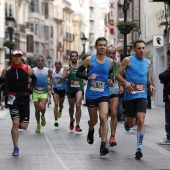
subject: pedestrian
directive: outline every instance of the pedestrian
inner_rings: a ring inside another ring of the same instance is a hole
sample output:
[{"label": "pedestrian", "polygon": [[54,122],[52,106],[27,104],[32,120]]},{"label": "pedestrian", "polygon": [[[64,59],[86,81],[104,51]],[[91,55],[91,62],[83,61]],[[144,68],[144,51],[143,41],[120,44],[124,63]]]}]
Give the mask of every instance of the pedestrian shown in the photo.
[{"label": "pedestrian", "polygon": [[[44,67],[44,57],[41,55],[39,55],[36,60],[37,62],[37,67],[36,67],[33,68],[35,76],[36,74],[37,80],[36,85],[33,92],[33,98],[35,109],[35,115],[37,123],[36,132],[36,133],[40,133],[41,127],[42,126],[44,127],[46,124],[45,114],[46,110],[46,105],[48,101],[48,90],[50,90],[53,82],[52,74],[52,70],[46,67]],[[40,115],[41,117],[41,126],[40,123]],[[50,81],[48,81],[48,78],[50,78]]]},{"label": "pedestrian", "polygon": [[117,70],[120,65],[119,61],[116,60],[116,50],[113,46],[109,46],[107,49],[106,54],[108,57],[113,59],[114,61],[114,65],[112,73],[110,73],[110,76],[113,82],[113,86],[111,87],[109,87],[109,105],[111,120],[110,122],[111,134],[109,142],[110,147],[111,146],[116,146],[117,144],[115,137],[116,130],[117,126],[118,117],[119,117],[118,113],[119,101],[119,93],[122,93],[124,89],[121,83],[120,85],[115,77]]},{"label": "pedestrian", "polygon": [[[78,52],[76,51],[71,51],[70,56],[70,62],[71,62],[69,66],[65,66],[64,73],[65,79],[66,77],[68,78],[67,87],[67,92],[69,107],[70,123],[69,127],[71,131],[72,130],[74,129],[74,124],[76,118],[76,124],[75,131],[80,132],[82,131],[79,124],[80,124],[81,114],[81,108],[82,98],[84,91],[84,84],[82,79],[76,76],[76,73],[80,65],[78,63]],[[74,117],[74,105],[76,105],[76,109],[75,118]]]},{"label": "pedestrian", "polygon": [[[137,136],[137,149],[135,155],[136,159],[140,159],[143,156],[142,151],[142,146],[144,135],[144,121],[146,112],[147,92],[147,82],[150,86],[150,91],[152,94],[156,91],[151,80],[149,72],[149,68],[151,64],[151,61],[145,58],[146,52],[146,46],[144,41],[142,40],[137,40],[134,44],[134,49],[135,55],[130,56],[124,58],[121,64],[116,75],[116,78],[121,82],[125,89],[124,94],[125,109],[127,114],[127,119],[124,123],[124,126],[126,131],[130,131],[130,128],[134,126],[136,123],[136,118],[137,120],[138,127]],[[126,79],[124,79],[122,75],[123,75],[124,71],[126,71]]]},{"label": "pedestrian", "polygon": [[[94,140],[94,127],[97,123],[98,120],[97,109],[99,109],[99,113],[101,133],[100,155],[105,155],[109,153],[109,151],[106,145],[108,129],[108,120],[109,98],[109,86],[113,85],[113,83],[111,79],[109,79],[109,75],[110,71],[113,67],[113,59],[111,59],[106,56],[107,40],[103,37],[99,37],[96,41],[95,43],[96,55],[93,55],[86,58],[78,70],[76,75],[81,78],[88,80],[87,88],[86,93],[86,103],[88,108],[89,116],[90,120],[88,121],[89,129],[87,137],[87,141],[89,144],[93,144]],[[88,68],[88,73],[87,75],[83,74],[83,73],[86,68]]]},{"label": "pedestrian", "polygon": [[60,60],[56,60],[55,63],[55,69],[53,69],[53,73],[52,74],[53,78],[54,82],[53,80],[53,84],[52,88],[53,86],[52,92],[53,90],[53,97],[55,106],[54,107],[54,115],[55,121],[54,125],[55,127],[59,127],[58,118],[60,118],[62,115],[63,104],[65,99],[66,89],[66,78],[62,79],[64,68],[62,68],[62,64]]},{"label": "pedestrian", "polygon": [[[14,156],[18,156],[19,154],[18,140],[19,136],[18,128],[27,129],[29,122],[30,111],[29,98],[29,94],[31,94],[36,82],[36,78],[31,67],[22,63],[21,61],[23,54],[21,50],[19,49],[14,49],[12,52],[11,58],[11,62],[10,66],[4,69],[3,68],[2,74],[0,80],[1,83],[5,81],[5,78],[8,84],[8,91],[9,89],[8,99],[7,104],[8,102],[11,117],[12,121],[12,125],[11,134],[13,142],[14,148],[12,154]],[[28,87],[28,77],[32,78],[32,82],[29,88]]]},{"label": "pedestrian", "polygon": [[[162,140],[159,144],[164,145],[170,145],[170,97],[167,95],[170,95],[170,89],[169,91],[170,83],[170,63],[168,67],[164,72],[163,72],[159,74],[159,78],[161,82],[162,83],[164,84],[163,93],[163,102],[165,102],[165,126],[166,138]],[[167,53],[167,59],[169,63],[170,61],[170,50],[168,50]]]}]

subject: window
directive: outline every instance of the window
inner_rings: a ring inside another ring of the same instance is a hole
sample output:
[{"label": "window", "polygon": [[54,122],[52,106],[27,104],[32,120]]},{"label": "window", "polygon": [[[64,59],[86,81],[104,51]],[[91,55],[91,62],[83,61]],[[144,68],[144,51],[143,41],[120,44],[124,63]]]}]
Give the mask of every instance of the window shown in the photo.
[{"label": "window", "polygon": [[51,39],[53,39],[53,27],[51,25]]},{"label": "window", "polygon": [[27,35],[27,51],[29,52],[33,52],[34,50],[33,36],[34,35]]},{"label": "window", "polygon": [[29,3],[29,8],[30,12],[35,12],[39,13],[39,0],[31,0],[30,5]]},{"label": "window", "polygon": [[30,23],[29,26],[30,31],[33,32],[34,32],[34,24],[32,23]]},{"label": "window", "polygon": [[44,9],[45,13],[45,17],[47,20],[49,16],[48,3],[44,3]]},{"label": "window", "polygon": [[49,27],[45,26],[44,27],[44,36],[45,40],[47,40],[48,42],[49,38]]}]

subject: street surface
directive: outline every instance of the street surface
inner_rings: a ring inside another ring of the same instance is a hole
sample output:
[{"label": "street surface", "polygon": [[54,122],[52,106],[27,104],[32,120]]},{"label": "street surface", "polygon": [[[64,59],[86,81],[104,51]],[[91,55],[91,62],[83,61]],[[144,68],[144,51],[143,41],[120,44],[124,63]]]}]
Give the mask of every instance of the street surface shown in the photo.
[{"label": "street surface", "polygon": [[[46,120],[47,122],[46,126],[41,128],[41,133],[39,134],[35,133],[36,123],[34,116],[35,112],[33,102],[31,102],[31,110],[30,123],[28,129],[24,131],[20,130],[19,135],[20,133],[19,143],[20,155],[16,157],[11,156],[13,146],[10,133],[11,125],[11,119],[7,109],[0,112],[0,170],[112,170],[110,169],[119,170],[170,170],[170,145],[162,146],[158,145],[159,141],[165,138],[164,125],[164,109],[159,107],[153,106],[152,110],[147,110],[145,125],[146,125],[143,147],[143,158],[140,160],[136,160],[134,156],[136,149],[136,130],[132,130],[129,132],[125,132],[123,125],[124,122],[118,122],[116,137],[118,145],[113,148],[109,147],[110,152],[107,156],[99,156],[100,142],[98,131],[99,123],[95,126],[94,145],[89,145],[86,140],[88,129],[87,123],[88,119],[88,115],[87,108],[82,105],[82,117],[80,125],[83,130],[81,134],[78,134],[74,131],[70,133],[69,126],[68,102],[66,98],[62,116],[59,120],[59,129],[54,128],[53,103],[48,107],[46,113]],[[110,136],[110,131],[109,129],[108,141]]]}]

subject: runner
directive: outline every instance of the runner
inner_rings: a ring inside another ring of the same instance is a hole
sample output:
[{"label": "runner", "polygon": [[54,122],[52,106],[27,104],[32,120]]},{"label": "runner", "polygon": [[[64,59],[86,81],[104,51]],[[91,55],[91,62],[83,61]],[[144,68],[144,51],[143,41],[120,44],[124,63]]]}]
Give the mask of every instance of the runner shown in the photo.
[{"label": "runner", "polygon": [[[62,114],[63,105],[65,97],[66,91],[66,82],[65,78],[63,79],[62,79],[64,68],[62,68],[62,65],[60,60],[56,60],[55,63],[55,69],[53,69],[53,73],[52,75],[54,80],[53,87],[53,97],[55,105],[54,109],[54,113],[55,121],[54,126],[57,127],[59,126],[58,122],[58,118],[60,118]],[[58,108],[59,105],[59,110]]]},{"label": "runner", "polygon": [[[36,78],[31,67],[22,63],[21,61],[23,54],[21,50],[20,49],[16,49],[12,51],[11,61],[12,61],[10,66],[4,69],[3,68],[2,74],[0,78],[0,83],[2,83],[6,80],[8,84],[8,91],[9,91],[7,104],[8,104],[12,121],[12,125],[11,134],[13,142],[14,148],[12,154],[12,156],[18,156],[19,154],[19,149],[18,145],[19,133],[18,128],[27,129],[28,125],[29,125],[30,109],[29,98],[29,94],[32,94],[32,91],[36,83]],[[29,76],[32,79],[30,87],[28,89],[28,80]]]},{"label": "runner", "polygon": [[[33,68],[35,74],[37,78],[37,82],[35,88],[33,92],[33,98],[35,109],[35,115],[37,123],[36,132],[36,133],[40,133],[41,127],[46,125],[45,113],[46,109],[46,105],[48,101],[48,90],[50,90],[53,82],[52,73],[52,72],[49,68],[45,67],[44,66],[44,57],[41,55],[40,54],[37,58],[37,67]],[[41,126],[40,123],[40,112],[41,114]],[[48,76],[50,79],[49,83],[48,81]]]},{"label": "runner", "polygon": [[[121,66],[120,66],[116,75],[116,78],[124,85],[125,89],[124,95],[125,105],[125,109],[127,113],[127,119],[124,124],[125,130],[130,132],[130,128],[134,126],[136,123],[136,117],[137,119],[138,128],[137,135],[137,149],[135,155],[135,159],[139,159],[143,156],[142,151],[142,146],[144,135],[144,121],[146,112],[147,90],[147,82],[150,86],[150,91],[152,94],[156,91],[151,80],[149,72],[149,68],[151,64],[151,61],[145,58],[146,52],[146,46],[144,41],[142,40],[138,40],[134,43],[134,47],[135,55],[127,57],[122,61]],[[125,70],[126,72],[126,81],[122,76]]]},{"label": "runner", "polygon": [[[64,72],[65,79],[67,76],[68,78],[67,93],[69,105],[70,124],[69,126],[70,130],[73,130],[74,128],[74,122],[76,118],[76,124],[75,131],[80,132],[82,131],[79,124],[80,123],[81,115],[81,105],[83,93],[84,87],[83,80],[77,77],[76,74],[77,71],[79,67],[78,60],[78,52],[76,51],[71,51],[70,56],[71,63],[70,65],[65,67]],[[76,108],[75,119],[74,116],[74,106],[76,103]]]},{"label": "runner", "polygon": [[[89,131],[87,137],[87,141],[89,144],[93,144],[94,140],[94,127],[97,123],[98,120],[97,109],[99,109],[99,113],[101,128],[101,140],[100,151],[100,155],[105,155],[109,153],[109,151],[106,145],[108,129],[108,119],[109,97],[109,86],[113,86],[113,82],[109,77],[110,71],[113,67],[113,59],[108,58],[106,55],[107,40],[103,37],[99,37],[96,41],[95,43],[96,55],[93,55],[86,58],[83,62],[83,63],[78,70],[76,75],[81,78],[88,80],[87,88],[86,93],[86,102],[88,109],[90,119],[88,122],[89,127]],[[83,74],[83,72],[87,67],[88,69],[88,75]]]}]

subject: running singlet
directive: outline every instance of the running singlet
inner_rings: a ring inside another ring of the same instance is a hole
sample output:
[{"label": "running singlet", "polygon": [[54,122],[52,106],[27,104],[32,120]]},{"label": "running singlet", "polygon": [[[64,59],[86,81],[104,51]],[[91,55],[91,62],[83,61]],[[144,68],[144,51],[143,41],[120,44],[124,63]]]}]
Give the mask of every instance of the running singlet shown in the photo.
[{"label": "running singlet", "polygon": [[70,74],[68,78],[68,86],[67,91],[70,92],[75,92],[80,91],[82,90],[83,92],[84,88],[83,79],[79,78],[76,76],[76,71],[77,73],[78,68],[73,68],[70,64],[69,68],[70,70]]},{"label": "running singlet", "polygon": [[28,88],[28,65],[22,64],[21,63],[21,67],[17,69],[11,68],[11,66],[7,67],[6,71],[6,75],[7,79],[9,92],[18,93],[26,92]]},{"label": "running singlet", "polygon": [[97,74],[97,76],[95,80],[88,80],[87,88],[86,93],[86,99],[90,100],[99,98],[105,96],[109,96],[108,78],[109,77],[110,65],[110,58],[106,57],[106,59],[105,63],[101,63],[103,64],[97,62],[96,57],[97,56],[93,55],[91,57],[91,65],[88,72],[88,76],[91,76],[93,74]]},{"label": "running singlet", "polygon": [[126,81],[131,82],[135,84],[133,92],[129,93],[125,90],[124,95],[124,100],[130,100],[140,98],[147,98],[147,78],[149,69],[148,60],[146,58],[140,59],[139,59],[134,55],[129,57],[130,59],[130,67],[127,68],[125,73],[126,75]]},{"label": "running singlet", "polygon": [[109,94],[111,95],[115,94],[119,94],[119,88],[117,79],[115,77],[116,73],[118,69],[117,61],[116,63],[114,60],[114,63],[113,72],[111,73],[110,74],[111,79],[113,80],[113,86],[111,87],[109,87]]},{"label": "running singlet", "polygon": [[62,82],[60,81],[60,77],[62,77],[64,68],[61,68],[60,72],[58,73],[56,73],[56,69],[53,69],[53,71],[52,75],[54,79],[53,85],[53,89],[56,88],[54,89],[62,90],[66,89],[66,81]]},{"label": "running singlet", "polygon": [[33,68],[35,76],[36,76],[37,80],[34,90],[36,93],[47,93],[48,89],[47,91],[48,81],[48,72],[49,68],[45,67],[41,70],[36,67],[34,68]]}]

